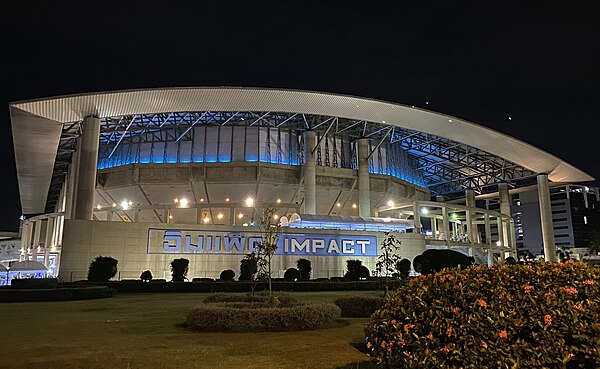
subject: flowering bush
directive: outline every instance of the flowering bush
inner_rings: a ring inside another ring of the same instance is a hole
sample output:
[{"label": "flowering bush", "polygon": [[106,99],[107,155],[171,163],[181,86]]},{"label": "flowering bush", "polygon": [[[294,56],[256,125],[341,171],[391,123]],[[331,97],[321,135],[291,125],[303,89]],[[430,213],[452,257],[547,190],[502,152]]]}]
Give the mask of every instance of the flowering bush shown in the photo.
[{"label": "flowering bush", "polygon": [[373,359],[384,367],[407,368],[600,368],[600,270],[580,262],[569,261],[565,263],[541,263],[526,265],[500,265],[492,267],[472,266],[464,270],[445,270],[436,274],[413,279],[387,300],[381,309],[375,312],[365,329],[368,348]]}]

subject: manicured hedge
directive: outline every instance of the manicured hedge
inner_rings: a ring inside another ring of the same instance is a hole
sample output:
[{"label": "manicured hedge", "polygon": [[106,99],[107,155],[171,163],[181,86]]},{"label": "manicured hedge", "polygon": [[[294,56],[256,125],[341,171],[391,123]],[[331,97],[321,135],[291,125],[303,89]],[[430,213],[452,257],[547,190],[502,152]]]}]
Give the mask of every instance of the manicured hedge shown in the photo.
[{"label": "manicured hedge", "polygon": [[46,289],[0,289],[0,302],[22,302],[45,301],[60,301],[73,300],[94,299],[111,297],[115,295],[116,290],[101,286],[92,286],[88,287],[77,287]]},{"label": "manicured hedge", "polygon": [[17,289],[43,289],[56,288],[58,285],[58,280],[55,278],[28,278],[24,279],[15,279],[11,280],[11,287]]},{"label": "manicured hedge", "polygon": [[565,263],[544,262],[526,265],[509,265],[504,263],[493,267],[472,266],[464,270],[449,270],[414,279],[387,300],[383,307],[374,314],[366,328],[367,345],[373,358],[384,367],[413,368],[600,368],[600,268],[590,267],[581,262],[569,261]]},{"label": "manicured hedge", "polygon": [[208,304],[192,309],[189,313],[186,320],[186,326],[192,329],[202,331],[239,332],[284,331],[313,330],[329,326],[341,316],[341,310],[335,304],[322,304],[298,305],[290,307],[249,309],[238,306],[229,306],[225,304]]},{"label": "manicured hedge", "polygon": [[[233,281],[229,282],[217,281],[208,281],[178,282],[176,283],[154,280],[149,283],[145,283],[138,280],[130,280],[126,281],[111,281],[103,283],[94,283],[94,285],[104,285],[116,289],[119,293],[162,292],[208,292],[212,293],[221,292],[250,292],[252,287],[250,282],[242,281]],[[299,281],[295,282],[277,281],[273,281],[272,285],[274,291],[285,291],[306,292],[311,291],[315,292],[320,291],[344,291],[367,290],[378,290],[382,289],[382,282],[377,280],[361,281],[345,281],[341,280],[317,281]],[[256,284],[256,291],[260,291],[268,289],[268,284],[264,281]],[[68,285],[91,285],[87,282],[76,282]]]},{"label": "manicured hedge", "polygon": [[[243,295],[233,295],[219,294],[215,294],[211,295],[204,299],[204,303],[269,303],[269,294]],[[289,295],[283,294],[274,295],[278,301],[280,306],[290,306],[299,304],[297,299]]]},{"label": "manicured hedge", "polygon": [[384,304],[384,297],[354,296],[348,296],[336,299],[334,302],[341,310],[342,317],[369,317]]}]

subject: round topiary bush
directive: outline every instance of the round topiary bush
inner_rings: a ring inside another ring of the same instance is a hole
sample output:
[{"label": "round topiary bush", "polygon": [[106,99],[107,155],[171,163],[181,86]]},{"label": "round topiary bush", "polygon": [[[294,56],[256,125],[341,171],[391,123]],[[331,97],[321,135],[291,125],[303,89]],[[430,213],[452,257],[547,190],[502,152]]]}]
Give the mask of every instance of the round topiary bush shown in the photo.
[{"label": "round topiary bush", "polygon": [[600,270],[580,262],[569,261],[565,263],[541,263],[526,265],[503,264],[492,267],[473,266],[463,270],[448,270],[428,276],[421,276],[406,284],[375,313],[366,327],[367,345],[374,360],[384,367],[423,368],[600,368]]},{"label": "round topiary bush", "polygon": [[146,270],[142,272],[140,276],[140,280],[141,280],[144,282],[150,282],[153,278],[153,276],[150,270]]},{"label": "round topiary bush", "polygon": [[301,279],[301,273],[295,268],[289,268],[285,271],[284,276],[284,280],[287,281],[297,281]]},{"label": "round topiary bush", "polygon": [[225,269],[227,270],[224,270],[220,273],[219,280],[224,281],[233,281],[235,277],[235,273],[234,271],[230,269]]}]

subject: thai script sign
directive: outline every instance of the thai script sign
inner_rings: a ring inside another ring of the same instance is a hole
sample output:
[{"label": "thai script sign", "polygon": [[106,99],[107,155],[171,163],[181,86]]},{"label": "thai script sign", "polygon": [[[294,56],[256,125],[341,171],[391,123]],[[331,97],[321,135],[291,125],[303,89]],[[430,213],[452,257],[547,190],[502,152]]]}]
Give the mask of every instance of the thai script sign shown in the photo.
[{"label": "thai script sign", "polygon": [[[225,232],[194,230],[162,229],[150,228],[148,234],[148,254],[218,254],[222,255],[231,254],[247,254],[253,251],[256,243],[263,242],[259,232]],[[329,256],[377,256],[377,236],[352,235],[302,234],[280,233],[278,239],[276,255]]]}]

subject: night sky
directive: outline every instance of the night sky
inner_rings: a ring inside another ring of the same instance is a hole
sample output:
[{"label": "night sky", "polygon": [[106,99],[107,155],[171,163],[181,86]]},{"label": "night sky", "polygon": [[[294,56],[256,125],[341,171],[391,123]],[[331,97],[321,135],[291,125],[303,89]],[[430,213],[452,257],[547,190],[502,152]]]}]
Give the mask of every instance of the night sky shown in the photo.
[{"label": "night sky", "polygon": [[17,230],[20,209],[8,109],[8,102],[59,95],[131,88],[206,86],[245,86],[305,89],[354,95],[413,105],[463,118],[513,136],[554,154],[600,179],[600,123],[596,112],[600,105],[600,13],[593,2],[554,2],[542,1],[498,2],[476,1],[353,2],[347,1],[300,2],[295,7],[283,2],[173,1],[110,6],[100,0],[88,8],[60,7],[54,1],[32,5],[3,3],[0,12],[0,162],[3,172],[2,210],[0,214],[0,230]]}]

